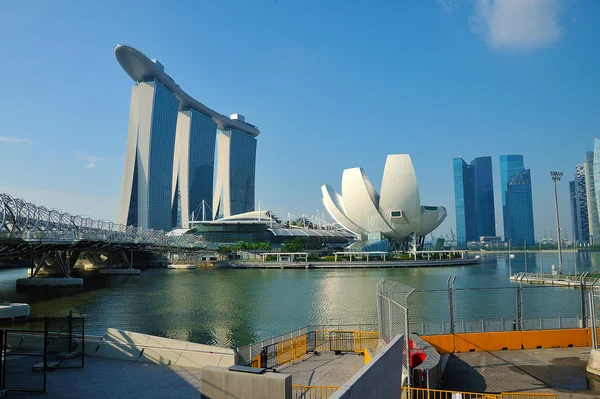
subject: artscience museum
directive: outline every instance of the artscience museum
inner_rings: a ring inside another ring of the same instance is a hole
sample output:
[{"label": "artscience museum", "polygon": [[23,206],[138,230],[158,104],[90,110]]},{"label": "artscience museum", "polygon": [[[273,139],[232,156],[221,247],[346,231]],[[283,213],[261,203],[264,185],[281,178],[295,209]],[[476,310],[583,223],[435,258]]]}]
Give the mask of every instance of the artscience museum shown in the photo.
[{"label": "artscience museum", "polygon": [[421,205],[416,175],[410,156],[406,154],[387,155],[380,193],[375,189],[363,169],[359,167],[344,169],[342,177],[342,193],[338,194],[330,185],[321,186],[324,206],[333,219],[343,227],[357,236],[357,241],[351,245],[351,249],[367,251],[386,250],[391,247],[418,250],[422,249],[424,238],[441,224],[447,215],[446,209],[441,206],[427,206]]}]

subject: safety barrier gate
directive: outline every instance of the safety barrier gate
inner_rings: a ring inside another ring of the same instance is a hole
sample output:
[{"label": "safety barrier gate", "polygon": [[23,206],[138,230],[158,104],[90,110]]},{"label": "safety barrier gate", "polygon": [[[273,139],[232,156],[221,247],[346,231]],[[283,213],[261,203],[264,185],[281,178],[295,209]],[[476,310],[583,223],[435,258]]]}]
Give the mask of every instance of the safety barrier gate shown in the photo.
[{"label": "safety barrier gate", "polygon": [[464,399],[556,399],[556,394],[531,393],[485,393],[465,392],[444,390],[440,390],[421,388],[403,387],[403,392],[402,399],[453,399],[457,398]]},{"label": "safety barrier gate", "polygon": [[253,367],[257,367],[270,369],[282,364],[295,360],[308,353],[318,350],[330,350],[338,353],[345,352],[358,352],[362,353],[367,348],[374,348],[377,344],[379,340],[379,332],[315,330],[291,339],[286,339],[270,345],[264,346],[260,352],[249,364]]}]

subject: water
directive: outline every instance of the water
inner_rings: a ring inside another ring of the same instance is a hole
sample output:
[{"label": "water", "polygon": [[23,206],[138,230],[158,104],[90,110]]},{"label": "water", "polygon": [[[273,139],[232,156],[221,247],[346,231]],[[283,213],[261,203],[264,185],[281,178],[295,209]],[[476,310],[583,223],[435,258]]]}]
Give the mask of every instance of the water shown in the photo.
[{"label": "water", "polygon": [[[431,289],[445,289],[448,275],[456,275],[457,301],[457,319],[514,318],[515,306],[514,290],[462,291],[457,289],[470,287],[511,287],[507,254],[482,256],[482,262],[475,266],[442,268],[321,270],[260,270],[201,269],[192,271],[159,269],[143,270],[141,276],[104,276],[93,274],[84,276],[84,289],[16,291],[14,281],[27,275],[25,269],[0,269],[0,300],[30,303],[35,316],[63,316],[72,310],[86,315],[86,333],[100,335],[109,327],[118,328],[177,339],[229,347],[241,346],[310,324],[377,323],[375,292],[377,282],[383,277],[397,281],[420,290]],[[580,314],[580,291],[568,288],[528,287],[524,294],[524,317],[555,316],[575,316]],[[414,317],[432,321],[447,318],[447,292],[413,294]],[[565,271],[573,270],[576,256],[578,271],[600,272],[600,253],[581,253],[577,254],[563,253]],[[525,270],[525,254],[517,253],[511,263],[513,274]],[[540,271],[539,253],[527,253],[527,271]],[[550,272],[550,264],[557,263],[557,253],[543,253],[544,272]]]}]

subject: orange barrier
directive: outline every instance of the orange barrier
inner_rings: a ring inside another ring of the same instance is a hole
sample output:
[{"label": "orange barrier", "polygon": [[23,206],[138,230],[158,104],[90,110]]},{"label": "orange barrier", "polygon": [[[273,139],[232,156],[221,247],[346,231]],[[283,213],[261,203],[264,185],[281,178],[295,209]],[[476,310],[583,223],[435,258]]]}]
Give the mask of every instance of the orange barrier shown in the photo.
[{"label": "orange barrier", "polygon": [[512,350],[522,349],[521,335],[519,331],[512,331],[508,332],[471,333],[463,334],[455,334],[454,338],[454,352],[460,352],[487,351]]},{"label": "orange barrier", "polygon": [[[591,334],[589,329],[572,329],[568,330],[549,330],[527,331],[522,331],[522,343],[523,349],[559,348],[570,347],[584,347],[592,345]],[[557,334],[556,331],[565,331],[565,333]]]},{"label": "orange barrier", "polygon": [[589,329],[560,329],[556,330],[545,330],[519,331],[475,333],[450,334],[426,336],[422,336],[423,339],[431,344],[440,354],[457,353],[479,351],[492,351],[525,349],[548,348],[585,347],[592,345],[591,339],[591,334]]}]

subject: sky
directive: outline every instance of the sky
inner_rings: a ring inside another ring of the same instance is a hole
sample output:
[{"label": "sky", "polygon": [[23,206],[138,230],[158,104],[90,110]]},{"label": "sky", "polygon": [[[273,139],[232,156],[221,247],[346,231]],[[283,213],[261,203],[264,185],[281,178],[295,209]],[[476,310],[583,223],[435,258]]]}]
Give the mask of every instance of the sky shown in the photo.
[{"label": "sky", "polygon": [[250,1],[132,1],[0,0],[0,190],[34,203],[106,220],[116,220],[122,178],[132,82],[116,61],[113,50],[116,44],[129,44],[165,65],[165,70],[189,94],[222,114],[240,113],[259,128],[256,175],[256,199],[283,218],[324,212],[319,186],[330,183],[339,192],[343,168],[361,166],[379,189],[386,154],[410,153],[416,171],[422,204],[446,206],[449,216],[433,234],[438,237],[456,231],[452,163],[453,157],[463,157],[468,163],[476,156],[493,156],[497,233],[502,234],[499,159],[500,154],[522,154],[532,176],[536,238],[556,233],[551,169],[566,173],[558,186],[563,236],[572,237],[568,182],[600,133],[600,25],[600,2],[593,0],[448,0],[388,1],[256,0]]}]

